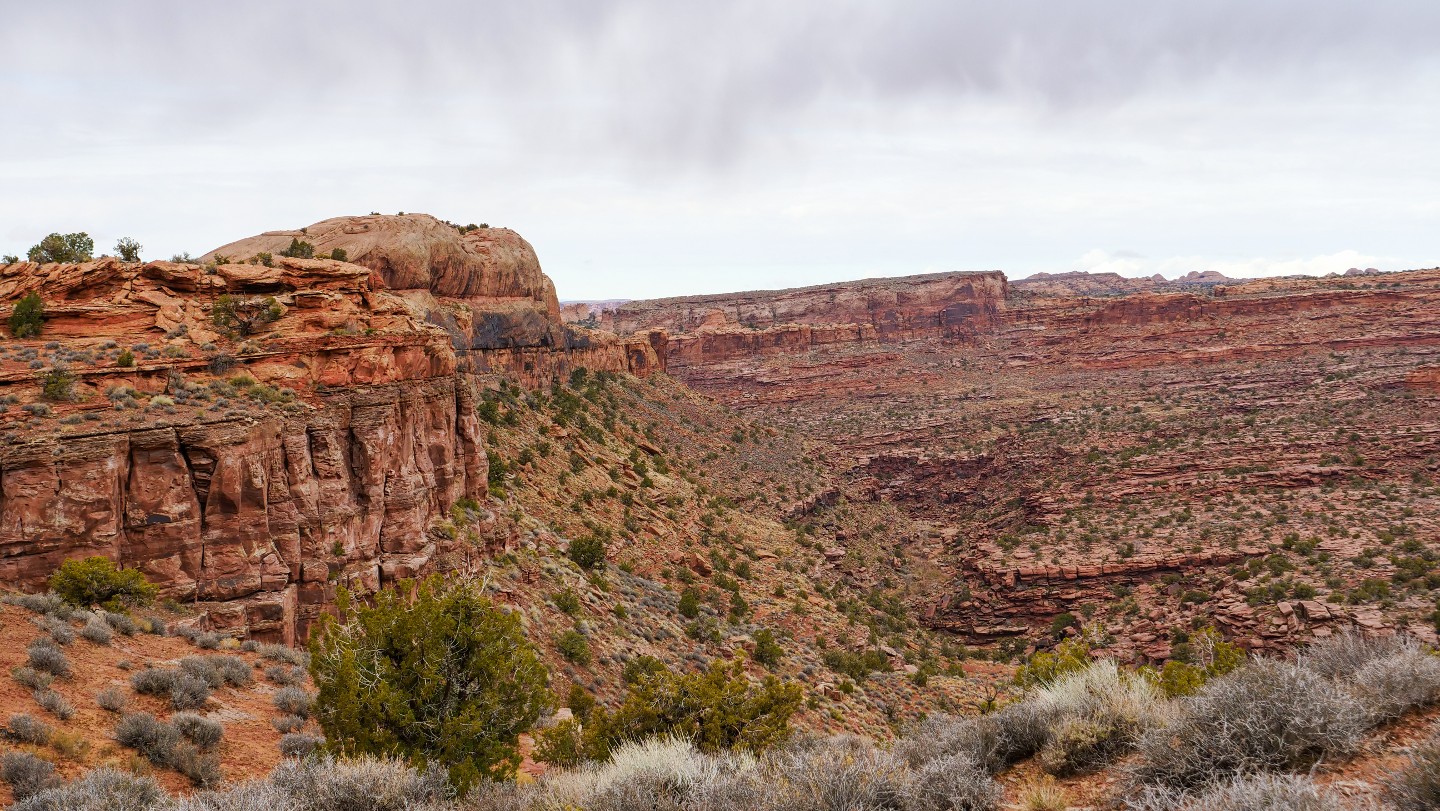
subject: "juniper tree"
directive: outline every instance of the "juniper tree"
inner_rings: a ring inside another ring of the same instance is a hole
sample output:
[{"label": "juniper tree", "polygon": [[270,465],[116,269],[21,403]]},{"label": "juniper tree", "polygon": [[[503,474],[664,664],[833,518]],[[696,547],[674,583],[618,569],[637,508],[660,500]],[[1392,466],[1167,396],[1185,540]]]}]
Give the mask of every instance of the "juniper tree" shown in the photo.
[{"label": "juniper tree", "polygon": [[547,669],[522,631],[519,615],[496,606],[468,583],[448,583],[436,576],[420,582],[402,581],[377,593],[369,606],[352,607],[349,593],[340,589],[338,620],[327,617],[312,637],[310,671],[318,690],[315,714],[326,736],[326,748],[337,755],[400,757],[420,769],[433,764],[447,770],[453,784],[462,791],[480,780],[512,777],[520,762],[518,735],[530,729],[550,704]]}]

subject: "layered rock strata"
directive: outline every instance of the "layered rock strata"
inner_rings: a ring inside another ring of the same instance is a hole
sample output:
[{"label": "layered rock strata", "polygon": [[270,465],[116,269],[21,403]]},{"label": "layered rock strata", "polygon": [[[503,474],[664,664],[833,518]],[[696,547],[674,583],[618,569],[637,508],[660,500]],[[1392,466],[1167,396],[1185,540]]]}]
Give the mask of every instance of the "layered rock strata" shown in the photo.
[{"label": "layered rock strata", "polygon": [[[663,368],[663,335],[627,339],[561,325],[552,286],[525,240],[503,229],[466,233],[423,215],[331,219],[294,233],[368,264],[279,256],[294,238],[289,231],[240,241],[210,254],[204,264],[124,263],[110,258],[74,266],[18,263],[0,268],[0,301],[12,303],[32,290],[47,304],[42,337],[6,343],[0,354],[0,393],[11,406],[0,419],[0,577],[11,587],[36,588],[63,559],[100,554],[141,569],[173,600],[196,603],[213,627],[289,642],[303,637],[310,623],[330,606],[340,584],[364,591],[465,558],[459,543],[434,529],[454,503],[486,494],[488,465],[475,397],[493,374],[540,386],[579,367],[642,374]],[[212,317],[221,298],[245,312],[266,312],[246,329],[223,328]]]}]

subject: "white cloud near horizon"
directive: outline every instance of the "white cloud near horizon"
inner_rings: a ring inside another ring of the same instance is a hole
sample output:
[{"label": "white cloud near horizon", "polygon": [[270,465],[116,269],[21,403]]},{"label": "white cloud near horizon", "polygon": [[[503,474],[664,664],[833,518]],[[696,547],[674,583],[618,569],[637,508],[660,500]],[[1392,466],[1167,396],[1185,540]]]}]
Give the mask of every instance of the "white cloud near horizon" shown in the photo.
[{"label": "white cloud near horizon", "polygon": [[0,0],[0,253],[20,253],[49,231],[89,230],[103,249],[125,234],[140,239],[150,256],[201,252],[246,235],[347,213],[425,211],[447,219],[510,225],[529,238],[564,299],[633,298],[788,286],[947,269],[1003,269],[1014,279],[1039,271],[1135,267],[1137,275],[1231,268],[1251,275],[1436,266],[1440,194],[1440,4],[1416,0],[1208,0],[1195,4],[957,0],[736,0],[705,5],[654,0],[538,0],[523,4],[458,0],[244,0],[223,4],[162,0]]}]

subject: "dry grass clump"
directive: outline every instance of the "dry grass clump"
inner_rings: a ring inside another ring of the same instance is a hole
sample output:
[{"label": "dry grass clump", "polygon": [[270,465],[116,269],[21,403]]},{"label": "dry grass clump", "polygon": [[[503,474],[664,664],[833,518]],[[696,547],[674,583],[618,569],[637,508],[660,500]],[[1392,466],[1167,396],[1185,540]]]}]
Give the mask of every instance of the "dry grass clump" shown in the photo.
[{"label": "dry grass clump", "polygon": [[26,713],[11,714],[6,731],[7,736],[14,741],[36,745],[44,745],[50,742],[54,734],[53,728],[41,721]]},{"label": "dry grass clump", "polygon": [[1147,679],[1121,671],[1113,661],[1100,661],[1034,691],[1026,703],[1033,703],[1038,714],[1049,720],[1047,735],[1038,755],[1046,772],[1059,776],[1089,773],[1104,767],[1132,749],[1142,734],[1165,723],[1169,714],[1169,704],[1154,683]]}]

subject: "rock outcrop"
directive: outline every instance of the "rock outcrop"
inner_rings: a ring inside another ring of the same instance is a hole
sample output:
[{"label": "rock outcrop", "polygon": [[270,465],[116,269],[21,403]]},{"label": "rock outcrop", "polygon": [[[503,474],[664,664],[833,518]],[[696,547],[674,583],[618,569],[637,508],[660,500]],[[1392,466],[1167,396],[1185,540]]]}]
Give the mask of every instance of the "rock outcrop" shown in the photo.
[{"label": "rock outcrop", "polygon": [[[579,367],[644,374],[663,367],[663,335],[627,339],[561,325],[553,287],[526,241],[504,229],[459,230],[422,215],[330,219],[302,231],[265,234],[212,251],[205,264],[125,263],[109,258],[79,265],[11,264],[0,269],[0,301],[12,303],[32,289],[47,303],[43,337],[0,348],[0,393],[12,407],[0,420],[0,578],[15,586],[36,587],[63,559],[99,553],[140,568],[172,598],[198,604],[212,627],[244,631],[257,638],[293,641],[330,605],[339,584],[367,592],[385,582],[451,565],[461,549],[434,526],[456,502],[485,496],[488,466],[475,400],[491,374],[539,385]],[[352,262],[278,255],[296,236],[315,241],[317,255],[341,248]],[[233,308],[265,314],[246,325],[221,325],[212,317],[222,296]]]}]

